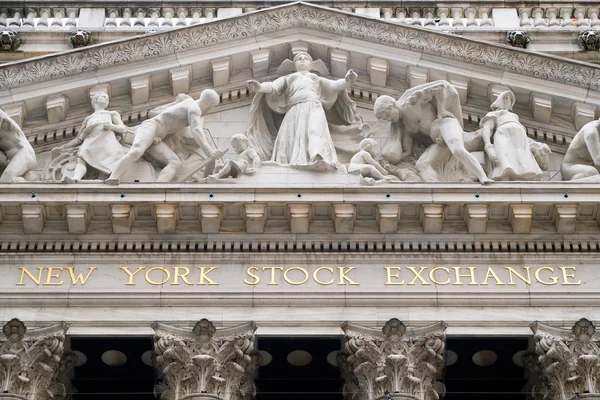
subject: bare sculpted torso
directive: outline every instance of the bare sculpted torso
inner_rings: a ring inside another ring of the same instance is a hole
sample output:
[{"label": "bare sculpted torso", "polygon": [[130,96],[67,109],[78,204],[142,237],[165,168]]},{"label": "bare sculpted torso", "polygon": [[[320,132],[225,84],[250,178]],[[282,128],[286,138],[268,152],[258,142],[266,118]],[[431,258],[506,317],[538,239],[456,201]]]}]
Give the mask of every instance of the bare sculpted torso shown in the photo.
[{"label": "bare sculpted torso", "polygon": [[201,112],[197,103],[191,97],[175,103],[164,110],[157,116],[146,121],[142,124],[150,123],[155,125],[154,136],[162,139],[171,134],[175,134],[181,131],[185,128],[189,126],[188,114],[190,109],[197,109],[199,114]]},{"label": "bare sculpted torso", "polygon": [[10,160],[24,147],[28,144],[27,140],[20,130],[12,126],[8,129],[6,129],[6,126],[3,126],[2,134],[0,136],[0,148],[6,155]]}]

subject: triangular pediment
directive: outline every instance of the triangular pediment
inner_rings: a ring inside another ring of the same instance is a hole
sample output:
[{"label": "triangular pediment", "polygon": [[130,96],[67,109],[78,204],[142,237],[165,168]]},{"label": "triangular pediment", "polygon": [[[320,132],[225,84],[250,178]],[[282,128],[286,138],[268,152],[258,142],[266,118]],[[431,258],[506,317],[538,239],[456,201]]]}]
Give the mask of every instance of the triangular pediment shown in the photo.
[{"label": "triangular pediment", "polygon": [[[333,75],[339,77],[346,69],[354,69],[360,75],[350,94],[360,107],[371,108],[373,101],[383,93],[398,97],[408,88],[420,83],[441,79],[448,80],[461,91],[465,119],[475,124],[488,110],[491,101],[503,87],[512,89],[517,98],[515,110],[525,125],[541,137],[552,138],[550,145],[558,149],[565,146],[581,125],[597,116],[600,103],[600,68],[591,64],[475,40],[418,27],[381,20],[305,3],[298,2],[201,24],[153,33],[0,66],[0,107],[18,115],[27,134],[39,151],[49,149],[62,140],[66,140],[90,111],[88,91],[96,85],[108,85],[111,95],[111,108],[119,110],[128,124],[143,120],[150,109],[170,101],[176,93],[186,92],[194,96],[206,87],[214,87],[222,98],[221,110],[249,105],[250,99],[245,87],[246,79],[273,80],[280,62],[290,57],[295,47],[306,46],[314,57],[325,61]],[[70,100],[61,106],[58,118],[50,116],[48,98],[60,94]]]}]

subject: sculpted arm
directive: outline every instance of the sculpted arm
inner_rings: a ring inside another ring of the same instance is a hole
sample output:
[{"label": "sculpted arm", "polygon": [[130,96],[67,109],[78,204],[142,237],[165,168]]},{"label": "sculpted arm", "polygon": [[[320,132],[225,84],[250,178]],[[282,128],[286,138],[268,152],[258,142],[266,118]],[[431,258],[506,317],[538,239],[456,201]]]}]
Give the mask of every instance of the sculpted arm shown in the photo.
[{"label": "sculpted arm", "polygon": [[407,158],[411,155],[413,148],[413,137],[410,135],[406,133],[405,132],[402,136],[401,140],[402,146],[402,154],[400,159],[401,161]]},{"label": "sculpted arm", "polygon": [[385,175],[389,174],[388,173],[369,153],[365,151],[364,157],[364,161],[369,164],[373,166],[381,173]]},{"label": "sculpted arm", "polygon": [[76,137],[64,145],[56,148],[54,148],[60,151],[61,150],[67,149],[79,146],[83,143],[84,139],[82,136],[84,131],[87,127],[87,123],[90,116],[89,116],[84,119],[76,136]]},{"label": "sculpted arm", "polygon": [[251,159],[251,167],[254,171],[255,170],[261,167],[262,162],[256,151],[253,149],[252,149],[249,155]]},{"label": "sculpted arm", "polygon": [[222,156],[224,152],[215,149],[209,144],[205,133],[203,129],[204,121],[201,115],[201,111],[199,107],[196,103],[192,101],[191,104],[194,104],[188,110],[188,119],[190,127],[191,133],[195,142],[205,154],[209,157],[214,158],[218,158]]},{"label": "sculpted arm", "polygon": [[111,126],[112,129],[115,133],[124,134],[126,133],[127,129],[126,125],[123,122],[119,113],[115,111],[111,111],[112,127]]},{"label": "sculpted arm", "polygon": [[595,165],[600,165],[600,131],[599,133],[600,124],[594,124],[591,126],[587,126],[582,129],[583,137],[591,157]]},{"label": "sculpted arm", "polygon": [[339,92],[344,90],[350,86],[355,82],[357,78],[357,74],[353,71],[349,70],[346,75],[344,79],[332,80],[322,78],[321,81],[323,85],[330,87],[328,88],[334,92]]},{"label": "sculpted arm", "polygon": [[495,119],[492,117],[487,117],[482,120],[482,125],[481,134],[484,144],[484,151],[493,162],[495,162],[497,158],[497,155],[493,146],[491,142],[491,138],[493,134],[495,127]]},{"label": "sculpted arm", "polygon": [[276,80],[272,82],[268,82],[260,83],[258,81],[252,80],[248,81],[247,84],[251,91],[257,93],[263,93],[268,94],[270,93],[281,94],[285,88],[286,84],[285,77],[281,77],[276,79]]}]

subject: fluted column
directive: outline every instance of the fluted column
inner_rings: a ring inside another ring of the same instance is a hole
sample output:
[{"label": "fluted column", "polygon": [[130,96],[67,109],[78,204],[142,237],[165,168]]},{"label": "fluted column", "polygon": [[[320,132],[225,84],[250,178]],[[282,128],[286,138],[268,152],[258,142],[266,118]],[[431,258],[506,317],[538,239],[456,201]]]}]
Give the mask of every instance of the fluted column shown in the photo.
[{"label": "fluted column", "polygon": [[407,328],[399,319],[391,319],[386,323],[381,331],[346,322],[342,326],[345,336],[345,354],[341,355],[340,363],[345,381],[344,391],[349,399],[354,398],[371,400],[391,398],[397,400],[426,400],[437,399],[445,394],[445,388],[442,382],[436,382],[436,373],[442,368],[445,354],[446,324],[442,321],[425,327]]},{"label": "fluted column", "polygon": [[57,400],[65,399],[66,393],[65,387],[59,380],[59,374],[74,365],[74,354],[64,354],[64,341],[68,325],[63,322],[44,328],[28,331],[24,324],[18,319],[13,319],[3,326],[3,337],[0,341],[0,399]]},{"label": "fluted column", "polygon": [[254,343],[254,333],[257,327],[253,322],[234,327],[217,330],[211,322],[203,318],[190,330],[165,325],[157,322],[153,324],[157,366],[164,374],[163,382],[155,388],[155,393],[162,393],[161,399],[167,400],[176,399],[197,400],[204,399],[241,400],[254,398],[256,390],[251,374],[258,367],[259,359],[258,355],[252,354]]},{"label": "fluted column", "polygon": [[600,399],[600,350],[599,346],[600,338],[596,333],[596,329],[593,323],[586,319],[582,319],[573,326],[571,330],[553,327],[537,322],[530,325],[535,337],[537,361],[538,365],[534,367],[541,373],[542,378],[534,387],[535,395],[548,400],[569,400],[577,398],[594,399]]}]

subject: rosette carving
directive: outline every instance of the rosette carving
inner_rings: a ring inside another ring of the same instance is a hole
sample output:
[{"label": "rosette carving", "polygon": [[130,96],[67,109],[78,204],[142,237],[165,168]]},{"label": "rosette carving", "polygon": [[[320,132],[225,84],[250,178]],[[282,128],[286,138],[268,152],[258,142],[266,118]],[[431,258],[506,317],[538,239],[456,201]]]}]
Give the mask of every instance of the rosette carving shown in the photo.
[{"label": "rosette carving", "polygon": [[66,398],[66,389],[59,379],[59,375],[74,366],[73,355],[64,355],[64,341],[68,325],[64,322],[41,329],[28,331],[25,325],[19,319],[13,319],[5,324],[2,331],[4,336],[0,341],[0,399],[5,394],[10,398],[34,400],[61,399]]},{"label": "rosette carving", "polygon": [[575,398],[577,393],[584,397],[600,398],[600,349],[599,344],[600,338],[596,334],[596,329],[592,322],[584,318],[578,321],[571,330],[556,328],[537,322],[531,326],[535,338],[536,346],[537,363],[533,363],[530,369],[539,371],[543,377],[542,384],[534,386],[534,397],[546,400],[567,400]]},{"label": "rosette carving", "polygon": [[445,354],[445,335],[446,323],[440,322],[426,327],[409,329],[399,319],[390,319],[381,331],[360,326],[347,322],[342,325],[345,335],[345,353],[339,363],[345,379],[344,391],[351,400],[372,400],[386,397],[386,391],[394,399],[436,400],[445,394],[444,384],[436,382],[435,375],[443,366]]},{"label": "rosette carving", "polygon": [[162,400],[220,398],[224,400],[243,400],[253,398],[257,392],[251,374],[258,368],[259,356],[252,353],[254,346],[254,333],[257,328],[253,321],[236,327],[217,330],[211,322],[202,318],[191,331],[162,324],[157,322],[153,324],[156,359],[157,366],[164,374],[163,383],[155,388],[156,395]]}]

